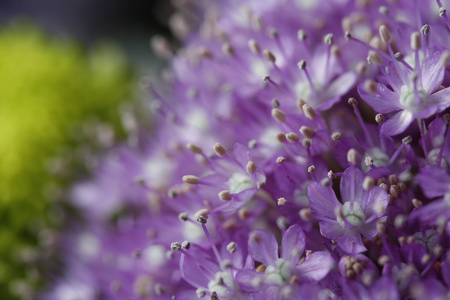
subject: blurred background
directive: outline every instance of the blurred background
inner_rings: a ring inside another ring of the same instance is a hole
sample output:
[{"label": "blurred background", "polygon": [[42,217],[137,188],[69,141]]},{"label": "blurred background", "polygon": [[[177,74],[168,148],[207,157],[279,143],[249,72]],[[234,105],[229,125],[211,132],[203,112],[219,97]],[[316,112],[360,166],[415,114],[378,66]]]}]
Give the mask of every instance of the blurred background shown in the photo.
[{"label": "blurred background", "polygon": [[49,275],[57,276],[63,269],[55,249],[58,239],[59,229],[65,226],[65,216],[69,213],[75,213],[65,199],[67,189],[72,182],[89,175],[89,171],[95,167],[95,160],[101,152],[111,147],[127,134],[124,117],[146,95],[137,88],[140,78],[156,74],[164,64],[151,50],[150,39],[157,34],[172,40],[168,24],[174,9],[168,0],[145,1],[141,0],[0,0],[0,258],[0,299],[33,299],[39,289],[43,287]]}]

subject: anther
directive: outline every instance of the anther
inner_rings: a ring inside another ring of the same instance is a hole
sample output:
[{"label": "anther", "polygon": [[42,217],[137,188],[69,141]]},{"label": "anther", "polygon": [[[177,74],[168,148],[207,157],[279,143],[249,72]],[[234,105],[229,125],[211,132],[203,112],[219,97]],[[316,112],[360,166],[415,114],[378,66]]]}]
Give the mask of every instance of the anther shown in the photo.
[{"label": "anther", "polygon": [[358,101],[354,98],[349,98],[348,100],[348,104],[353,105],[351,106],[356,106],[358,105]]},{"label": "anther", "polygon": [[280,230],[284,230],[289,227],[289,221],[283,216],[281,216],[277,218],[276,222],[277,226]]},{"label": "anther", "polygon": [[191,245],[192,244],[188,241],[184,241],[181,245],[182,249],[188,249],[186,250],[190,249]]},{"label": "anther", "polygon": [[267,49],[263,51],[263,53],[265,57],[269,62],[274,63],[276,62],[276,58],[274,54],[269,50],[267,50]]},{"label": "anther", "polygon": [[250,216],[250,212],[246,207],[242,207],[242,208],[238,210],[238,215],[241,220],[245,220],[249,218]]},{"label": "anther", "polygon": [[402,139],[402,143],[406,145],[409,145],[413,140],[412,135],[411,137],[410,135]]},{"label": "anther", "polygon": [[400,246],[404,246],[406,242],[406,237],[402,236],[401,235],[398,239],[398,243],[399,241]]},{"label": "anther", "polygon": [[206,296],[206,290],[203,289],[203,288],[199,288],[196,290],[196,294],[198,298],[202,298]]},{"label": "anther", "polygon": [[181,245],[179,242],[174,242],[173,244],[172,242],[170,247],[172,251],[180,251],[182,246]]},{"label": "anther", "polygon": [[385,255],[383,255],[379,257],[378,261],[377,261],[380,266],[383,266],[390,261],[390,260],[389,256]]},{"label": "anther", "polygon": [[194,214],[194,216],[199,223],[205,224],[207,223],[208,215],[209,210],[207,209],[202,209],[198,211]]},{"label": "anther", "polygon": [[212,291],[210,297],[211,300],[217,300],[219,299],[218,295],[216,291]]},{"label": "anther", "polygon": [[300,210],[299,213],[300,218],[304,221],[311,221],[313,219],[312,212],[310,208],[304,208]]},{"label": "anther", "polygon": [[440,63],[442,67],[446,67],[449,64],[450,60],[450,52],[448,51],[444,51],[442,55],[441,54]]},{"label": "anther", "polygon": [[311,147],[312,143],[313,142],[309,139],[305,139],[302,141],[302,145],[304,148],[308,148]]},{"label": "anther", "polygon": [[251,52],[255,54],[259,54],[261,50],[260,51],[260,47],[259,45],[254,39],[250,39],[248,42],[248,46]]},{"label": "anther", "polygon": [[186,148],[190,151],[195,154],[202,154],[203,152],[201,148],[191,143],[188,143],[186,146]]},{"label": "anther", "polygon": [[248,146],[251,150],[252,149],[256,148],[257,144],[257,140],[253,139],[248,142]]},{"label": "anther", "polygon": [[298,30],[297,35],[298,39],[301,41],[302,41],[306,40],[308,36],[307,35],[305,31],[303,30]]},{"label": "anther", "polygon": [[428,35],[430,31],[430,26],[427,24],[426,24],[422,26],[421,30],[420,30],[423,35]]},{"label": "anther", "polygon": [[366,166],[370,166],[373,165],[373,160],[372,158],[368,156],[367,158],[366,156],[364,161]]},{"label": "anther", "polygon": [[340,141],[342,138],[342,134],[338,132],[334,132],[331,136],[332,140],[335,141]]},{"label": "anther", "polygon": [[390,174],[388,178],[390,186],[391,185],[395,185],[399,183],[399,180],[397,175],[395,174]]},{"label": "anther", "polygon": [[420,49],[422,46],[422,42],[421,37],[419,32],[413,32],[411,35],[411,49],[416,50]]},{"label": "anther", "polygon": [[395,228],[401,228],[406,224],[407,220],[407,218],[403,215],[399,214],[401,215],[397,215],[394,221],[394,224]]},{"label": "anther", "polygon": [[284,197],[280,197],[279,199],[278,197],[277,204],[279,206],[284,206],[287,202],[287,201]]},{"label": "anther", "polygon": [[350,41],[352,37],[350,32],[349,31],[345,31],[345,32],[344,36],[347,41]]},{"label": "anther", "polygon": [[377,114],[375,117],[375,121],[379,124],[384,122],[384,120],[385,120],[383,115],[381,114]]},{"label": "anther", "polygon": [[337,177],[331,169],[327,174],[328,178],[331,179],[335,179]]},{"label": "anther", "polygon": [[381,25],[379,28],[379,34],[381,38],[382,41],[387,44],[388,43],[391,41],[391,34],[387,27],[385,25]]},{"label": "anther", "polygon": [[218,193],[218,195],[220,200],[224,201],[228,201],[232,200],[232,197],[229,190],[224,190]]},{"label": "anther", "polygon": [[273,108],[271,113],[273,118],[280,123],[284,123],[286,121],[286,117],[285,113],[281,110],[277,108]]},{"label": "anther", "polygon": [[189,184],[195,185],[199,184],[200,179],[196,176],[192,175],[186,175],[182,177],[182,181]]},{"label": "anther", "polygon": [[355,70],[359,76],[363,76],[367,71],[367,64],[365,62],[361,61],[357,63],[355,67]]},{"label": "anther", "polygon": [[363,189],[365,190],[369,190],[373,187],[375,186],[375,179],[373,177],[367,176],[364,178],[363,185]]},{"label": "anther", "polygon": [[378,233],[380,234],[384,234],[386,230],[386,222],[384,221],[378,221],[376,224],[376,228]]},{"label": "anther", "polygon": [[277,38],[279,35],[278,30],[274,28],[269,28],[269,36],[272,38]]},{"label": "anther", "polygon": [[253,161],[249,161],[246,166],[246,170],[248,174],[254,174],[256,170],[256,165]]},{"label": "anther", "polygon": [[331,33],[327,33],[329,34],[326,34],[323,40],[324,43],[328,45],[332,45],[334,42],[334,35]]},{"label": "anther", "polygon": [[276,108],[280,107],[280,102],[276,99],[272,99],[271,102],[271,106],[274,108]]},{"label": "anther", "polygon": [[303,104],[302,109],[302,110],[307,118],[312,120],[316,117],[316,113],[314,109],[309,105],[307,104]]},{"label": "anther", "polygon": [[299,141],[300,139],[300,138],[296,133],[290,132],[285,135],[286,139],[291,143],[295,143]]},{"label": "anther", "polygon": [[235,253],[235,252],[237,248],[237,244],[234,242],[230,242],[227,246],[226,248],[228,252],[232,254]]},{"label": "anther", "polygon": [[256,268],[256,272],[261,273],[261,272],[265,272],[266,268],[267,267],[263,264],[261,264]]},{"label": "anther", "polygon": [[423,205],[422,201],[419,200],[415,198],[413,198],[412,201],[413,206],[416,208],[418,208],[422,206]]},{"label": "anther", "polygon": [[368,54],[367,59],[368,64],[374,64],[379,66],[383,65],[383,61],[381,57],[379,56],[377,52],[373,50],[369,50]]},{"label": "anther", "polygon": [[364,87],[367,91],[371,93],[375,93],[378,85],[376,82],[370,79],[367,79],[364,83]]},{"label": "anther", "polygon": [[282,132],[278,132],[276,135],[277,140],[281,143],[284,143],[286,140],[286,135],[283,133]]},{"label": "anther", "polygon": [[385,6],[380,6],[378,10],[379,12],[380,13],[384,15],[387,15],[389,12],[388,8]]},{"label": "anther", "polygon": [[311,139],[313,138],[315,134],[315,130],[309,127],[305,126],[301,126],[301,129],[300,127],[299,132],[305,137]]},{"label": "anther", "polygon": [[277,164],[281,164],[285,162],[286,160],[286,158],[285,157],[281,157],[281,156],[277,158],[276,161]]},{"label": "anther", "polygon": [[381,183],[377,185],[381,188],[383,188],[387,193],[389,189],[387,184],[385,183]]},{"label": "anther", "polygon": [[178,215],[178,219],[183,222],[187,221],[188,219],[188,214],[185,212],[183,212]]},{"label": "anther", "polygon": [[425,265],[426,264],[428,264],[431,260],[431,256],[428,254],[424,254],[426,255],[423,255],[421,259],[421,263]]},{"label": "anther", "polygon": [[446,13],[447,10],[443,7],[440,7],[438,12],[440,17],[443,17]]},{"label": "anther", "polygon": [[226,155],[227,151],[226,147],[219,143],[216,143],[213,147],[213,149],[217,156],[222,157]]},{"label": "anther", "polygon": [[224,43],[222,46],[222,52],[228,56],[230,57],[234,56],[235,52],[234,47],[233,47],[228,43]]},{"label": "anther", "polygon": [[398,61],[400,61],[404,59],[404,57],[402,53],[400,52],[396,52],[394,55],[395,59]]},{"label": "anther", "polygon": [[312,166],[309,166],[307,170],[309,174],[310,173],[314,173],[316,170],[316,169],[314,165],[310,165]]},{"label": "anther", "polygon": [[302,61],[298,62],[298,64],[297,64],[299,69],[303,70],[306,69],[307,64],[305,60],[300,60]]},{"label": "anther", "polygon": [[400,194],[400,190],[399,189],[396,185],[392,185],[390,188],[389,192],[390,194],[393,198],[393,200],[397,199],[398,198]]},{"label": "anther", "polygon": [[397,186],[401,192],[405,192],[407,189],[407,187],[405,183],[403,182],[399,182],[398,181]]},{"label": "anther", "polygon": [[347,153],[347,160],[350,164],[357,165],[358,159],[358,153],[355,149],[351,148]]},{"label": "anther", "polygon": [[443,247],[440,245],[435,245],[437,246],[433,247],[432,251],[434,255],[434,256],[438,257],[442,255],[444,251]]}]

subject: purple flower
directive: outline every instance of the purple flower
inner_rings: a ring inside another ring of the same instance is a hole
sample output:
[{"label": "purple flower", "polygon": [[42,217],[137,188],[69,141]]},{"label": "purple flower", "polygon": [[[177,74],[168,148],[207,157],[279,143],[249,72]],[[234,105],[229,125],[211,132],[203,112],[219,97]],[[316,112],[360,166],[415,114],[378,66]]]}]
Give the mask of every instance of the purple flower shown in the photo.
[{"label": "purple flower", "polygon": [[415,119],[426,118],[443,111],[450,106],[450,89],[446,88],[438,91],[443,79],[446,66],[449,58],[449,54],[438,51],[429,54],[423,61],[420,68],[417,64],[415,70],[411,70],[398,63],[392,63],[388,66],[392,68],[392,72],[386,73],[384,78],[389,83],[389,87],[382,83],[369,82],[359,85],[358,91],[362,98],[377,112],[385,114],[392,113],[394,115],[384,123],[381,128],[381,133],[389,135],[396,135],[404,132]]},{"label": "purple flower", "polygon": [[321,231],[324,236],[337,242],[338,246],[342,248],[346,252],[354,254],[363,252],[367,250],[362,241],[361,236],[369,237],[373,237],[377,234],[376,223],[386,219],[385,214],[386,208],[388,204],[388,196],[385,190],[379,187],[374,187],[367,189],[363,188],[364,177],[363,173],[355,167],[351,165],[344,173],[341,180],[340,188],[342,203],[338,201],[337,197],[331,187],[327,187],[315,182],[311,183],[308,188],[308,196],[312,210],[315,216],[319,221]]},{"label": "purple flower", "polygon": [[301,258],[305,250],[305,234],[299,225],[291,225],[283,235],[280,252],[278,256],[278,244],[273,234],[264,230],[255,230],[250,234],[248,247],[249,253],[253,260],[261,264],[255,269],[249,269],[240,271],[237,275],[237,279],[243,290],[260,295],[265,295],[273,299],[279,299],[289,297],[293,297],[300,288],[299,284],[306,282],[316,282],[321,280],[327,275],[334,265],[334,261],[329,253],[321,251],[313,252],[307,252],[306,257]]}]

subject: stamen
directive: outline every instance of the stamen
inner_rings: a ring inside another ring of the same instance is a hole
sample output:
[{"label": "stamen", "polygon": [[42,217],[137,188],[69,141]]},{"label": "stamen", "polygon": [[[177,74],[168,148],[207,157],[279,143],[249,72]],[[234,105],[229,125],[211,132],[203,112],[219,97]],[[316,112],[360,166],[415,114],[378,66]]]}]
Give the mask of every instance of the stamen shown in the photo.
[{"label": "stamen", "polygon": [[227,154],[227,150],[226,147],[219,143],[216,143],[213,147],[213,149],[217,156],[222,157],[226,155]]},{"label": "stamen", "polygon": [[334,132],[331,136],[332,140],[335,141],[341,141],[342,137],[342,134],[338,132]]},{"label": "stamen", "polygon": [[314,109],[310,106],[308,104],[304,104],[302,107],[302,110],[307,118],[312,120],[316,117],[316,113]]},{"label": "stamen", "polygon": [[276,60],[276,58],[274,54],[269,50],[268,51],[267,49],[263,51],[263,54],[266,59],[267,60],[272,63],[275,64]]},{"label": "stamen", "polygon": [[304,208],[300,210],[299,213],[300,218],[304,221],[311,221],[313,218],[312,212],[310,208]]},{"label": "stamen", "polygon": [[201,225],[203,230],[204,230],[205,235],[207,238],[215,255],[217,260],[219,263],[222,262],[222,259],[214,243],[213,242],[212,238],[205,224],[202,223]]},{"label": "stamen", "polygon": [[248,174],[254,174],[256,170],[256,165],[253,161],[249,161],[246,166],[246,170]]},{"label": "stamen", "polygon": [[285,162],[286,160],[286,158],[285,157],[281,157],[281,156],[277,158],[276,161],[277,164],[281,164]]},{"label": "stamen", "polygon": [[391,39],[391,34],[390,32],[385,25],[381,25],[379,28],[379,34],[383,42],[386,44],[390,43]]},{"label": "stamen", "polygon": [[199,184],[200,180],[197,176],[191,175],[186,175],[182,177],[182,181],[189,184],[195,185]]},{"label": "stamen", "polygon": [[298,29],[297,36],[300,41],[305,41],[307,38],[308,37],[305,31],[300,29],[299,31]]},{"label": "stamen", "polygon": [[405,146],[410,144],[412,141],[412,137],[410,136],[408,136],[402,139],[402,143],[400,147],[396,150],[389,162],[389,165],[393,164],[393,163]]},{"label": "stamen", "polygon": [[277,121],[280,123],[284,123],[286,120],[286,114],[281,110],[277,108],[273,108],[272,111],[272,117]]},{"label": "stamen", "polygon": [[368,54],[367,61],[369,64],[375,64],[379,66],[381,66],[383,65],[383,61],[381,57],[379,56],[377,52],[373,50],[369,50]]},{"label": "stamen", "polygon": [[298,64],[299,69],[304,71],[309,84],[312,92],[316,98],[318,94],[318,92],[307,69],[306,68],[307,64],[305,60],[301,60]]},{"label": "stamen", "polygon": [[292,132],[285,134],[286,139],[291,143],[295,143],[299,141],[300,139],[300,137],[296,134]]},{"label": "stamen", "polygon": [[419,32],[413,32],[411,35],[411,49],[414,50],[419,50],[421,48],[422,44],[420,34]]},{"label": "stamen", "polygon": [[224,43],[222,46],[222,52],[226,55],[230,57],[233,57],[235,55],[235,51],[234,47],[233,47],[228,43]]},{"label": "stamen", "polygon": [[220,200],[224,201],[228,201],[232,200],[232,197],[229,190],[224,190],[218,193],[218,195]]},{"label": "stamen", "polygon": [[279,198],[278,197],[277,204],[279,206],[284,206],[287,202],[287,200],[283,197]]},{"label": "stamen", "polygon": [[385,120],[383,115],[381,114],[377,114],[375,117],[375,121],[379,124],[383,123],[384,121]]},{"label": "stamen", "polygon": [[203,154],[203,152],[201,148],[191,143],[188,143],[186,146],[186,148],[190,151],[195,154]]},{"label": "stamen", "polygon": [[301,134],[305,137],[309,139],[312,139],[314,136],[316,131],[313,129],[309,127],[305,126],[301,126],[301,128],[299,130]]},{"label": "stamen", "polygon": [[253,39],[250,39],[248,42],[248,46],[252,53],[256,54],[260,54],[260,47],[258,43]]},{"label": "stamen", "polygon": [[185,212],[183,212],[179,214],[178,217],[180,221],[185,222],[188,220],[188,214]]},{"label": "stamen", "polygon": [[180,243],[178,242],[174,242],[173,244],[172,242],[170,247],[172,251],[180,251],[182,247]]},{"label": "stamen", "polygon": [[228,252],[232,253],[231,254],[235,253],[235,252],[237,248],[237,244],[234,242],[230,242],[227,246],[226,248]]},{"label": "stamen", "polygon": [[271,102],[271,106],[274,108],[276,108],[280,107],[280,102],[276,99],[272,99]]},{"label": "stamen", "polygon": [[191,245],[192,244],[188,241],[184,241],[181,245],[182,249],[188,249],[186,250],[190,249]]},{"label": "stamen", "polygon": [[355,149],[351,148],[347,153],[347,160],[350,164],[355,165],[357,165],[358,159],[358,153]]},{"label": "stamen", "polygon": [[328,178],[332,180],[333,179],[337,178],[336,174],[331,170],[327,173]]},{"label": "stamen", "polygon": [[389,11],[387,7],[385,6],[380,6],[378,9],[379,13],[380,13],[384,15],[388,15],[389,13]]}]

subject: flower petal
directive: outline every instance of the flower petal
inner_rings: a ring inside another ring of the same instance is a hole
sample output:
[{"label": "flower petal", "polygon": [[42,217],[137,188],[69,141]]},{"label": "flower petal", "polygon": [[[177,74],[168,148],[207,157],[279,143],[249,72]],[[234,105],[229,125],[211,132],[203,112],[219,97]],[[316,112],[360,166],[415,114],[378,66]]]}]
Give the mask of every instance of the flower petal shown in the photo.
[{"label": "flower petal", "polygon": [[369,105],[377,112],[382,113],[388,113],[402,109],[399,100],[399,95],[395,93],[388,88],[382,83],[378,83],[376,90],[374,93],[369,92],[364,89],[364,85],[360,84],[358,87],[358,92],[363,100]]},{"label": "flower petal", "polygon": [[431,110],[431,114],[430,112],[429,115],[433,114],[437,112],[441,112],[450,107],[450,87],[446,88],[428,96],[427,99],[429,106],[433,105],[435,106],[435,110]]},{"label": "flower petal", "polygon": [[422,66],[422,85],[427,94],[431,94],[439,88],[442,82],[444,77],[445,69],[442,65],[440,61],[442,53],[440,52],[436,52],[429,56],[423,61]]},{"label": "flower petal", "polygon": [[292,265],[296,265],[304,251],[305,245],[305,235],[303,231],[299,225],[293,225],[288,228],[284,234],[282,239],[281,250],[281,258],[291,262]]},{"label": "flower petal", "polygon": [[410,111],[406,110],[404,110],[397,113],[392,117],[389,119],[381,126],[381,131],[380,129],[381,134],[385,134],[391,136],[399,134],[405,131],[411,123],[413,120],[413,115]]},{"label": "flower petal", "polygon": [[345,170],[340,183],[340,187],[341,195],[343,202],[351,202],[355,201],[359,203],[363,208],[364,193],[363,186],[364,176],[362,172],[357,167],[351,166]]},{"label": "flower petal", "polygon": [[272,264],[276,260],[278,259],[278,244],[275,238],[274,234],[265,230],[254,230],[250,235],[248,244],[250,256],[256,261],[260,262],[267,266]]},{"label": "flower petal", "polygon": [[444,170],[439,168],[433,167],[425,167],[420,173],[417,177],[417,180],[423,191],[425,195],[429,198],[441,197],[445,194],[450,192],[450,175]]},{"label": "flower petal", "polygon": [[245,269],[240,271],[236,274],[236,279],[239,284],[239,285],[243,291],[253,293],[261,290],[267,288],[267,286],[264,282],[264,272],[257,272],[254,270],[249,269]]},{"label": "flower petal", "polygon": [[314,252],[306,257],[305,261],[296,267],[294,271],[297,277],[315,281],[319,281],[325,277],[328,274],[335,264],[335,263],[330,254],[326,252],[322,251],[317,251],[319,252]]},{"label": "flower petal", "polygon": [[315,213],[318,219],[336,219],[335,211],[335,207],[342,205],[337,199],[333,190],[329,187],[325,187],[320,184],[316,182],[312,182],[308,187],[308,196],[310,203],[311,210]]},{"label": "flower petal", "polygon": [[389,202],[388,193],[382,188],[378,187],[374,187],[369,190],[369,192],[365,194],[365,199],[364,204],[362,207],[365,213],[368,219],[372,214],[383,215],[386,208]]},{"label": "flower petal", "polygon": [[358,232],[343,227],[336,221],[325,221],[319,223],[321,231],[324,235],[324,236],[337,242],[338,246],[348,253],[354,254],[363,252],[367,250],[362,241],[361,236]]}]

